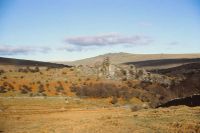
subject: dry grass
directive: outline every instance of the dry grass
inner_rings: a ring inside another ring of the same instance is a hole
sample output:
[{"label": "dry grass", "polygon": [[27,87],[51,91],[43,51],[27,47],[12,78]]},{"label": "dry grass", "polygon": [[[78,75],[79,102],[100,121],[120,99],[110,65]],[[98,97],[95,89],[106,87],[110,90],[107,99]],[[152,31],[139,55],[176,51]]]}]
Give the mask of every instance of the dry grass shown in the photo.
[{"label": "dry grass", "polygon": [[[120,107],[112,107],[107,104],[107,108],[103,107],[109,101],[95,101],[87,100],[81,101],[77,99],[73,99],[69,100],[69,104],[66,104],[63,98],[51,98],[43,99],[39,98],[15,99],[1,98],[0,101],[1,106],[0,119],[0,131],[3,131],[7,133],[36,133],[34,132],[43,133],[100,133],[108,133],[112,132],[119,133],[128,133],[132,132],[137,133],[162,132],[170,133],[179,132],[188,132],[195,131],[195,133],[200,133],[200,107],[191,108],[183,106],[167,108],[152,109],[142,110],[135,112],[131,112],[131,110],[126,108]],[[99,106],[100,103],[103,106]]]}]

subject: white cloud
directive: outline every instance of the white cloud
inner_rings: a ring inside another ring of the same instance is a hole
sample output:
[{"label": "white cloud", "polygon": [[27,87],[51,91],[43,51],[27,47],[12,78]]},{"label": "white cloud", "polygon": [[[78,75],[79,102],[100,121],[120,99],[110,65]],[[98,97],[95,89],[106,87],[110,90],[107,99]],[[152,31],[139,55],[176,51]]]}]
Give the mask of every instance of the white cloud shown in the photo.
[{"label": "white cloud", "polygon": [[50,48],[46,47],[35,47],[19,46],[4,45],[0,45],[0,55],[10,55],[23,54],[27,54],[35,52],[47,52],[51,49]]},{"label": "white cloud", "polygon": [[146,36],[137,35],[133,36],[125,36],[120,34],[114,33],[110,34],[106,34],[91,36],[85,36],[67,37],[65,40],[66,44],[66,48],[67,50],[69,47],[69,52],[72,47],[73,47],[73,50],[79,50],[83,48],[94,46],[105,46],[122,45],[126,44],[131,45],[142,45],[151,43],[153,40],[150,38]]}]

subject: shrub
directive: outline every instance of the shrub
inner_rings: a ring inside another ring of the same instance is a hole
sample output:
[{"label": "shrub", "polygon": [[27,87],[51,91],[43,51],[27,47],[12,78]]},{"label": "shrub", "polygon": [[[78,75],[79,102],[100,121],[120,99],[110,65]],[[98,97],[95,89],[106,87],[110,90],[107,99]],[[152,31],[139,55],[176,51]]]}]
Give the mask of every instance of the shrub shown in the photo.
[{"label": "shrub", "polygon": [[31,68],[27,66],[26,68],[20,68],[19,67],[18,72],[22,72],[26,73],[30,72],[35,73],[40,71],[39,68],[40,67],[34,67],[36,68],[32,69]]},{"label": "shrub", "polygon": [[18,72],[21,72],[28,73],[29,70],[27,69],[20,68],[19,67]]},{"label": "shrub", "polygon": [[49,83],[46,83],[46,87],[48,88],[49,87]]},{"label": "shrub", "polygon": [[0,71],[0,75],[4,73],[5,73],[5,71],[1,69]]},{"label": "shrub", "polygon": [[7,91],[5,87],[4,86],[0,86],[0,93],[6,93]]},{"label": "shrub", "polygon": [[30,93],[29,96],[32,97],[35,95],[32,93]]},{"label": "shrub", "polygon": [[61,85],[61,81],[57,81],[58,84]]},{"label": "shrub", "polygon": [[131,107],[131,111],[134,112],[142,109],[142,107],[138,105],[134,105]]},{"label": "shrub", "polygon": [[116,104],[118,101],[117,97],[113,97],[111,101],[109,102],[112,104]]},{"label": "shrub", "polygon": [[63,75],[66,75],[68,73],[66,72],[62,72]]},{"label": "shrub", "polygon": [[131,88],[134,87],[134,85],[131,81],[127,81],[128,88],[129,87]]},{"label": "shrub", "polygon": [[41,83],[38,88],[38,93],[42,93],[46,91],[45,90],[44,87]]},{"label": "shrub", "polygon": [[19,89],[22,94],[26,94],[30,92],[32,92],[32,91],[31,87],[29,87],[25,85],[24,85],[19,88],[21,89]]},{"label": "shrub", "polygon": [[4,87],[6,91],[14,91],[14,86],[11,84],[7,82],[3,82],[3,87]]},{"label": "shrub", "polygon": [[81,96],[86,96],[98,98],[117,97],[116,98],[122,97],[121,98],[129,99],[132,95],[133,97],[133,95],[129,88],[124,86],[124,87],[119,86],[121,87],[114,85],[116,84],[108,83],[98,83],[94,84],[90,83],[90,84],[80,86],[76,85],[72,85],[71,87],[71,91],[76,93],[76,95]]},{"label": "shrub", "polygon": [[62,85],[60,85],[56,87],[56,91],[58,92],[62,92],[64,89]]},{"label": "shrub", "polygon": [[126,71],[122,69],[121,72],[124,76],[128,73]]},{"label": "shrub", "polygon": [[47,66],[46,71],[48,71],[52,68],[48,67]]},{"label": "shrub", "polygon": [[43,96],[47,96],[47,94],[43,92],[43,93],[40,94]]},{"label": "shrub", "polygon": [[126,76],[125,78],[122,78],[122,81],[127,81],[127,80]]},{"label": "shrub", "polygon": [[35,72],[39,72],[40,70],[38,66],[36,66],[35,69],[34,73]]}]

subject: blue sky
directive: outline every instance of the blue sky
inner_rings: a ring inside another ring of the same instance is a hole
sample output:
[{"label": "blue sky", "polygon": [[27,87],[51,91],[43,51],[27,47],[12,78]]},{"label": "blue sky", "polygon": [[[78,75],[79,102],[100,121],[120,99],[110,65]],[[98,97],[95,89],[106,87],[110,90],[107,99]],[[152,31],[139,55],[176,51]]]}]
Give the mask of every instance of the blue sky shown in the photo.
[{"label": "blue sky", "polygon": [[67,61],[80,59],[95,56],[101,54],[112,52],[126,52],[139,54],[160,53],[200,53],[200,4],[199,0],[0,0],[0,56],[5,57],[9,57],[47,61]]}]

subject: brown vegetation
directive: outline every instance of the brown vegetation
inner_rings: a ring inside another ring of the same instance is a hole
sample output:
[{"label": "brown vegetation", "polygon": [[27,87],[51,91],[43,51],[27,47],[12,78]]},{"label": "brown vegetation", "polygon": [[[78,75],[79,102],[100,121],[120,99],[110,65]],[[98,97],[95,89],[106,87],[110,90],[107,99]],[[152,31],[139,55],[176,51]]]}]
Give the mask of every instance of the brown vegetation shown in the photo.
[{"label": "brown vegetation", "polygon": [[128,95],[132,93],[128,91],[132,91],[127,87],[125,86],[121,87],[114,85],[116,84],[108,83],[101,82],[99,83],[91,83],[86,85],[82,85],[80,86],[75,85],[71,87],[71,91],[76,93],[77,95],[82,97],[83,96],[87,96],[97,98],[101,98],[114,97],[121,98],[119,97],[128,99],[131,97]]}]

